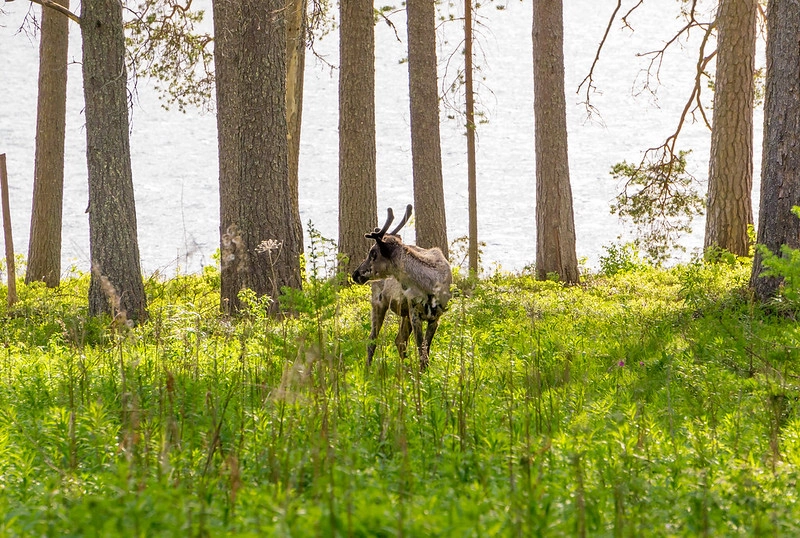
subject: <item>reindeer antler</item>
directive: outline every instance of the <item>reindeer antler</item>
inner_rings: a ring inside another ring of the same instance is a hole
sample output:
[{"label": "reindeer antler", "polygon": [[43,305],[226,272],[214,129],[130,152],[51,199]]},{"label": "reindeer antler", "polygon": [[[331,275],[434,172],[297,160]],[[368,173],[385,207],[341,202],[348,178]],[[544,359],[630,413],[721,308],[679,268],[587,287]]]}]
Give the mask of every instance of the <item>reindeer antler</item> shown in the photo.
[{"label": "reindeer antler", "polygon": [[387,210],[387,219],[384,225],[381,229],[376,228],[370,233],[365,234],[366,238],[378,240],[382,239],[392,222],[394,218],[393,211],[390,207]]},{"label": "reindeer antler", "polygon": [[406,224],[412,213],[412,205],[408,204],[406,208],[405,215],[401,221],[394,230],[389,233],[392,235],[396,235],[403,227]]}]

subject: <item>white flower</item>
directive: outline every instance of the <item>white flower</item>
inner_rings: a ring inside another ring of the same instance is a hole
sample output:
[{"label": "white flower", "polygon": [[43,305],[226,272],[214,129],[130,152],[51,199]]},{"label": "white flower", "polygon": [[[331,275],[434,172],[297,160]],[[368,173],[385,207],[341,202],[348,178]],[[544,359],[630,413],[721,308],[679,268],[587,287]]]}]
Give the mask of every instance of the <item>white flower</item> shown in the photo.
[{"label": "white flower", "polygon": [[282,245],[282,242],[274,239],[269,239],[260,242],[260,244],[255,248],[256,252],[268,252],[280,249]]}]

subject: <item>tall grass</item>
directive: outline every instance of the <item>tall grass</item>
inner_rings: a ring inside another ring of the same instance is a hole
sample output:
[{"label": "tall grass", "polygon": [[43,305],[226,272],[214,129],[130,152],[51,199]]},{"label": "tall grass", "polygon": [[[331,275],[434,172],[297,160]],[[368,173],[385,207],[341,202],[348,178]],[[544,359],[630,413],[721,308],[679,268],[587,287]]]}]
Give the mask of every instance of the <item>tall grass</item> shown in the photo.
[{"label": "tall grass", "polygon": [[413,361],[398,361],[390,322],[371,368],[364,367],[369,318],[368,287],[340,288],[310,261],[306,290],[285,297],[293,316],[270,317],[267,302],[245,294],[246,313],[235,321],[218,316],[217,271],[147,282],[151,322],[131,330],[88,318],[84,303],[89,276],[73,277],[57,290],[19,285],[20,304],[0,319],[0,535],[7,536],[660,536],[793,535],[800,531],[797,487],[800,441],[797,389],[800,329],[791,317],[754,308],[744,290],[749,272],[747,264],[690,264],[660,271],[641,265],[625,267],[610,276],[592,275],[581,288],[536,281],[529,275],[496,275],[460,289],[441,322],[428,370],[421,374]]}]

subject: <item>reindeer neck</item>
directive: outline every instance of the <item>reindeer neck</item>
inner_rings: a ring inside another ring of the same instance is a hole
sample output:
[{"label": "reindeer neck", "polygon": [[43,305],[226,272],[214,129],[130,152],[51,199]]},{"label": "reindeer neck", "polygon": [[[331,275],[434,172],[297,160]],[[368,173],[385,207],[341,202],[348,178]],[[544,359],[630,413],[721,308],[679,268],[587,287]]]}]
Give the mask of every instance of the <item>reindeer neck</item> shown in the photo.
[{"label": "reindeer neck", "polygon": [[449,296],[449,286],[450,282],[449,267],[437,264],[435,259],[425,256],[426,251],[422,251],[406,245],[393,252],[392,260],[395,271],[394,277],[407,288],[413,288],[427,295],[438,295],[445,291]]}]

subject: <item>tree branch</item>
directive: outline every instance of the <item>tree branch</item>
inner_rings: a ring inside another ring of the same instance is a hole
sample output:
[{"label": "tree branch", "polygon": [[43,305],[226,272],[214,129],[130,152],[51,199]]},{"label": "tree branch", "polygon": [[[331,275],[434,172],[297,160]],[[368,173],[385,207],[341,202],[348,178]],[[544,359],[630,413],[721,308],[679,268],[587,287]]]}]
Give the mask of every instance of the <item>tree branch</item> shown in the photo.
[{"label": "tree branch", "polygon": [[622,0],[617,0],[617,5],[610,18],[603,36],[597,48],[596,53],[588,74],[582,81],[577,88],[576,93],[580,92],[582,87],[586,84],[585,98],[584,105],[587,111],[587,115],[590,117],[596,112],[596,108],[590,103],[590,95],[595,89],[593,76],[595,68],[599,60],[601,52],[611,29],[613,23],[622,5]]},{"label": "tree branch", "polygon": [[[702,80],[707,64],[716,56],[716,50],[705,56],[705,49],[712,32],[716,24],[714,23],[708,25],[699,50],[694,83],[692,90],[681,114],[675,131],[667,137],[664,143],[660,146],[648,149],[645,153],[642,164],[644,164],[644,160],[648,154],[663,151],[661,162],[667,162],[673,160],[675,156],[675,146],[684,124],[689,113],[699,109],[702,116],[707,126],[710,128],[710,123],[707,118],[700,99],[700,95],[702,88]],[[696,103],[695,109],[691,107],[693,103]]]},{"label": "tree branch", "polygon": [[52,9],[64,15],[79,25],[81,24],[81,18],[77,15],[65,7],[57,3],[52,0],[29,0],[32,2],[40,5],[46,8]]},{"label": "tree branch", "polygon": [[399,36],[397,29],[395,25],[386,15],[382,10],[374,10],[375,14],[381,17],[387,25],[391,28],[395,35],[396,41],[401,42],[402,41]]},{"label": "tree branch", "polygon": [[625,27],[629,28],[629,29],[633,30],[627,19],[637,8],[643,4],[644,0],[639,0],[639,2],[628,11],[621,19]]}]

